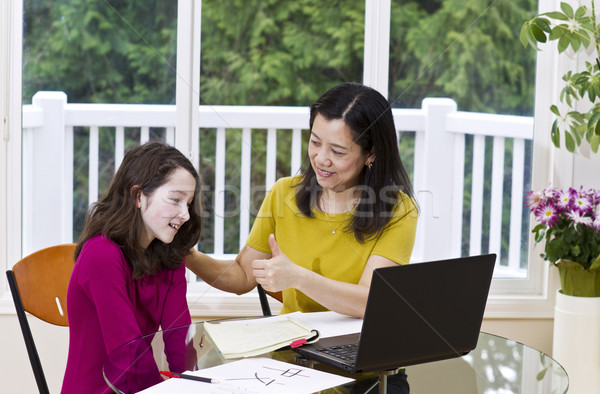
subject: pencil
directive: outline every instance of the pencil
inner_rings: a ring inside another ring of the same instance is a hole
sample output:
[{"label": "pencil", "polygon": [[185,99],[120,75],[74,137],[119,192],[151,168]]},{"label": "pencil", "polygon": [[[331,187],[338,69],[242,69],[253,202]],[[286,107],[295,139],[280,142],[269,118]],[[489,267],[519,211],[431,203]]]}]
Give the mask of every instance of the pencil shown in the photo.
[{"label": "pencil", "polygon": [[208,383],[219,383],[219,381],[211,378],[201,377],[193,375],[177,373],[175,373],[167,371],[160,371],[160,373],[171,378],[179,378],[197,381]]}]

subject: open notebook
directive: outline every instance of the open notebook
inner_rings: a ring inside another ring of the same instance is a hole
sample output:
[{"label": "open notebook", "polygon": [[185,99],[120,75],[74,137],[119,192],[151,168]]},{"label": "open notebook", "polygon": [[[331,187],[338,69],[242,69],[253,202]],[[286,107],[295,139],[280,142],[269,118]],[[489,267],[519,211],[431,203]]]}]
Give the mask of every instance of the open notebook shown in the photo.
[{"label": "open notebook", "polygon": [[225,321],[218,323],[204,322],[204,328],[205,332],[215,345],[221,355],[226,359],[255,356],[289,346],[293,348],[308,343],[316,341],[320,332],[293,318],[289,317],[285,319],[261,319],[230,321]]},{"label": "open notebook", "polygon": [[[321,362],[352,373],[365,372],[378,372],[421,363],[446,359],[462,356],[476,347],[495,263],[496,254],[485,255],[381,268],[374,270],[362,327],[361,333],[322,338],[318,342],[293,349],[306,358]],[[348,354],[348,348],[354,348],[355,352]]]}]

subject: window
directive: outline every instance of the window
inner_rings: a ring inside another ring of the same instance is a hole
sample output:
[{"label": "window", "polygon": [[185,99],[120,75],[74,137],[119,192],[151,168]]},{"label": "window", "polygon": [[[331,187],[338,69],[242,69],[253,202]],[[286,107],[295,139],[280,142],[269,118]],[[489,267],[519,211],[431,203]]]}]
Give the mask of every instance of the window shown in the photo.
[{"label": "window", "polygon": [[[498,91],[491,96],[501,96],[503,101],[473,99],[466,87],[450,77],[460,77],[461,73],[437,68],[441,63],[458,65],[463,61],[461,48],[474,49],[482,35],[467,32],[492,23],[475,15],[464,20],[463,36],[460,24],[451,29],[440,22],[432,23],[436,10],[444,11],[436,17],[449,17],[451,0],[440,2],[392,1],[389,7],[385,1],[377,2],[357,0],[314,6],[309,2],[283,2],[283,9],[257,1],[257,8],[248,7],[232,16],[226,3],[204,0],[200,14],[199,2],[180,0],[176,6],[167,1],[155,2],[152,10],[137,10],[131,2],[102,16],[95,15],[88,31],[65,27],[65,19],[82,10],[60,6],[54,15],[44,2],[25,1],[25,46],[36,50],[25,53],[23,92],[9,84],[21,78],[20,45],[22,12],[19,0],[3,2],[2,24],[8,33],[2,41],[4,79],[2,116],[10,118],[9,139],[2,139],[4,169],[0,179],[4,191],[2,209],[8,220],[0,235],[5,268],[11,266],[31,244],[24,238],[22,249],[19,227],[37,229],[32,220],[41,217],[23,209],[23,222],[20,217],[21,162],[20,111],[13,103],[28,102],[37,89],[35,83],[45,80],[43,89],[66,91],[70,103],[72,97],[84,97],[81,88],[57,84],[43,64],[27,64],[30,55],[48,56],[58,40],[50,40],[53,34],[64,34],[81,45],[88,45],[95,30],[103,38],[94,48],[106,63],[89,63],[90,71],[101,73],[102,77],[90,78],[67,71],[89,89],[87,102],[155,103],[153,114],[137,113],[138,118],[164,117],[165,125],[106,127],[102,124],[81,126],[81,133],[86,134],[96,127],[98,142],[98,189],[83,188],[82,195],[73,198],[74,207],[61,207],[66,210],[86,207],[94,192],[100,193],[118,162],[117,152],[129,144],[148,138],[170,139],[194,160],[201,162],[207,180],[218,170],[212,147],[223,137],[223,147],[240,147],[245,126],[229,121],[222,105],[306,106],[328,87],[342,80],[362,80],[382,90],[388,88],[395,107],[421,108],[420,98],[430,95],[463,95],[466,101],[456,98],[460,111],[496,112],[530,116],[533,110],[522,103],[531,102],[531,93]],[[498,294],[492,305],[492,313],[498,316],[550,316],[552,312],[546,301],[547,272],[542,262],[530,260],[525,279],[496,279],[493,290]],[[253,133],[251,148],[258,162],[271,153],[266,148],[274,140],[289,146],[305,140],[299,129],[300,138],[292,137],[294,130],[280,130],[273,126],[273,133],[267,126]],[[531,183],[534,187],[547,184],[551,172],[548,168],[550,141],[538,131],[532,167],[537,169]],[[253,186],[266,188],[277,176],[293,173],[300,159],[287,160],[287,154],[275,166],[254,174]],[[199,312],[206,315],[244,312],[244,298],[215,295],[216,303]],[[227,237],[235,240],[225,246],[222,253],[236,253],[243,235],[242,224],[235,218],[226,218]],[[31,202],[27,145],[31,142],[23,131],[23,206]],[[419,163],[410,163],[418,137],[403,134],[399,143],[410,168],[417,172]],[[88,49],[74,45],[57,52],[69,58],[86,60]],[[198,117],[211,113],[225,123],[200,129]],[[541,108],[553,86],[537,83],[537,106]],[[32,31],[48,31],[48,41],[27,42],[28,24]],[[488,91],[491,76],[485,85],[484,75],[463,74],[463,78],[480,81],[479,91]],[[449,58],[443,63],[420,49],[432,49],[434,43],[442,46],[436,49]],[[46,13],[54,25],[27,19],[32,11]],[[503,87],[513,87],[529,75],[523,70],[506,78],[512,78]],[[241,173],[231,172],[225,182],[237,193]],[[78,126],[74,125],[73,138],[60,141],[60,149],[79,146],[76,138]],[[385,20],[390,20],[390,50],[378,48],[387,31]],[[112,39],[104,29],[114,24],[125,39]],[[411,31],[434,34],[436,26],[445,27],[443,34],[413,38]],[[134,65],[125,79],[116,78],[112,71]],[[106,120],[116,107],[106,103],[105,111],[93,116]],[[475,152],[475,136],[465,139],[465,152]],[[262,28],[254,35],[247,35],[242,22]],[[39,121],[35,112],[23,114],[24,123]],[[75,216],[70,226],[73,236],[77,235],[79,219]],[[501,294],[520,295],[517,302],[507,301]],[[158,68],[163,79],[152,79],[150,71]],[[518,104],[504,99],[509,93],[520,99]],[[506,153],[504,167],[509,168],[513,155]],[[515,70],[515,62],[504,64],[504,71]],[[120,133],[124,134],[122,145],[111,137]],[[500,18],[498,9],[488,9],[489,15]],[[520,28],[516,11],[510,22]],[[212,235],[208,232],[203,242],[210,246]],[[485,137],[483,146],[492,146],[491,137]],[[510,151],[515,145],[511,140],[503,145]],[[525,10],[532,2],[522,1],[520,7]],[[447,34],[450,43],[435,39]],[[529,188],[526,174],[523,179],[523,189]],[[239,23],[223,24],[235,16]],[[83,172],[89,172],[89,164],[82,162]],[[495,2],[496,7],[507,7],[507,2]],[[445,46],[457,45],[456,51],[445,50]],[[72,177],[75,188],[78,182],[75,169]],[[219,40],[204,42],[210,34]],[[365,52],[379,54],[362,59]],[[538,70],[537,77],[543,78],[545,70]],[[120,46],[134,48],[134,55]],[[60,198],[64,190],[57,190],[55,197]],[[409,51],[409,42],[419,50]],[[201,105],[199,114],[194,108],[197,102]],[[224,205],[233,196],[225,194]],[[63,240],[65,233],[52,234]],[[528,261],[523,250],[520,261]],[[95,7],[108,7],[108,1]],[[208,182],[209,191],[217,186]],[[537,123],[536,129],[548,129]],[[25,238],[34,236],[28,230]],[[257,306],[256,299],[247,302]],[[407,22],[418,21],[416,27]],[[518,45],[517,35],[511,39]]]}]

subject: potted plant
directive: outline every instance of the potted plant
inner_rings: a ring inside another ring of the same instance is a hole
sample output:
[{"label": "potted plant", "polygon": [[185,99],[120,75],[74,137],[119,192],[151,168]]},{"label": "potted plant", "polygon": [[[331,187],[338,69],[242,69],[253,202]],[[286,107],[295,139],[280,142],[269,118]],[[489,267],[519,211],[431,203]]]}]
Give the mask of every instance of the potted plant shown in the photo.
[{"label": "potted plant", "polygon": [[[598,287],[599,246],[598,223],[598,191],[562,190],[548,188],[539,192],[534,191],[529,194],[529,205],[538,223],[532,230],[538,243],[545,239],[543,258],[557,266],[561,279],[561,289],[556,292],[553,333],[553,357],[563,365],[569,374],[569,390],[580,394],[597,393],[600,385],[600,298],[596,292]],[[581,4],[575,8],[565,2],[560,2],[560,10],[540,14],[525,22],[521,28],[520,39],[524,46],[538,49],[538,44],[554,40],[559,55],[577,55],[589,59],[584,66],[573,66],[563,74],[564,87],[560,91],[559,102],[549,108],[556,117],[550,131],[553,144],[557,147],[563,146],[572,153],[585,145],[597,154],[600,143],[600,31],[596,19],[595,0],[584,0],[590,7]],[[577,204],[591,205],[588,210]]]},{"label": "potted plant", "polygon": [[600,297],[600,190],[576,190],[572,188],[565,190],[560,190],[553,188],[547,188],[540,191],[530,191],[527,196],[529,209],[538,223],[532,230],[536,243],[545,240],[544,251],[541,257],[558,267],[561,283],[561,290],[563,294],[582,297]]},{"label": "potted plant", "polygon": [[594,1],[591,1],[591,13],[586,6],[582,5],[575,9],[565,2],[560,3],[560,11],[549,12],[538,15],[523,24],[520,34],[520,40],[525,47],[529,46],[538,49],[538,44],[556,40],[558,52],[562,53],[570,49],[574,52],[592,50],[595,61],[585,63],[585,69],[567,71],[562,78],[565,84],[560,94],[560,106],[552,105],[550,109],[557,117],[552,126],[551,133],[551,139],[556,147],[560,147],[563,134],[565,146],[571,153],[580,146],[583,141],[587,141],[593,152],[597,154],[600,143],[600,103],[596,103],[600,96],[600,29],[596,21]]}]

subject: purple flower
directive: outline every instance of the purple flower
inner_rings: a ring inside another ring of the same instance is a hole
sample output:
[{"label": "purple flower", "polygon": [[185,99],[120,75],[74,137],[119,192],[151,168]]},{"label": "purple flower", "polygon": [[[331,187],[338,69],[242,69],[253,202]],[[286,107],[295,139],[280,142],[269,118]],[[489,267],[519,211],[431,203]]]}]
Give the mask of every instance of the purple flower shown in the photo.
[{"label": "purple flower", "polygon": [[551,228],[558,220],[558,213],[551,199],[544,204],[539,206],[534,215],[538,218],[539,222]]},{"label": "purple flower", "polygon": [[577,192],[574,189],[570,188],[569,190],[561,191],[558,193],[557,198],[557,204],[556,202],[557,207],[561,209],[562,210],[567,210],[571,208],[574,201],[577,196]]},{"label": "purple flower", "polygon": [[573,202],[572,208],[582,213],[582,214],[591,212],[593,207],[593,200],[587,193],[583,192],[579,192]]},{"label": "purple flower", "polygon": [[526,205],[530,208],[530,212],[534,212],[535,213],[538,209],[545,201],[544,191],[534,191],[532,190],[527,193],[526,200]]}]

